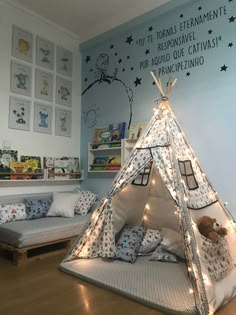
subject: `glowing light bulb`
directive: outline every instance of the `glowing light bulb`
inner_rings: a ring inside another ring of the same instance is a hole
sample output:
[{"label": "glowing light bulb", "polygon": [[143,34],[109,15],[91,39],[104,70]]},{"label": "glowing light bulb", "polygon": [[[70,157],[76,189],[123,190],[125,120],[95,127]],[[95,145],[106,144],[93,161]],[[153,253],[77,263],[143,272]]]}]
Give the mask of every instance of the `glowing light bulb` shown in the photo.
[{"label": "glowing light bulb", "polygon": [[149,203],[148,205],[147,203],[145,207],[148,211],[150,208]]},{"label": "glowing light bulb", "polygon": [[156,181],[154,180],[152,180],[152,184],[155,185],[156,183]]},{"label": "glowing light bulb", "polygon": [[211,283],[208,277],[206,276],[208,275],[203,274],[203,280],[206,285],[209,286],[211,285]]},{"label": "glowing light bulb", "polygon": [[188,199],[185,195],[184,200],[184,201],[188,201]]},{"label": "glowing light bulb", "polygon": [[192,288],[190,288],[189,291],[190,294],[193,294],[194,292]]},{"label": "glowing light bulb", "polygon": [[192,270],[189,266],[188,268],[188,272],[191,272]]},{"label": "glowing light bulb", "polygon": [[147,216],[145,214],[143,217],[143,220],[147,220]]}]

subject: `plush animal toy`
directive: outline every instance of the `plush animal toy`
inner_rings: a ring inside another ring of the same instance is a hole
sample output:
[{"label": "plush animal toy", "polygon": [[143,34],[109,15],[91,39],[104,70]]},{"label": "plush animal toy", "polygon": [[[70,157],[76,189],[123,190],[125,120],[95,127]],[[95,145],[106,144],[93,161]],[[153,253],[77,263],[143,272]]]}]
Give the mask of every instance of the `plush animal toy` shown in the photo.
[{"label": "plush animal toy", "polygon": [[216,219],[208,216],[203,216],[199,218],[197,222],[197,226],[200,233],[205,237],[209,239],[214,242],[217,242],[219,239],[219,237],[225,237],[223,236],[227,235],[227,229],[224,227],[220,226]]}]

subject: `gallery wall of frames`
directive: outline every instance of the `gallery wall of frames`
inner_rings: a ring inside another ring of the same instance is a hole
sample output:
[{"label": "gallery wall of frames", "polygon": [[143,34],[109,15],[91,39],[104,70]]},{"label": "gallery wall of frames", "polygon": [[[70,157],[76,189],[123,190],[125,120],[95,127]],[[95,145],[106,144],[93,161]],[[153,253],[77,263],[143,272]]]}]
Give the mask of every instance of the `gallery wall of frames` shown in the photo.
[{"label": "gallery wall of frames", "polygon": [[[60,46],[55,43],[30,32],[15,25],[12,26],[12,48],[10,70],[10,87],[9,110],[9,128],[48,134],[59,136],[71,137],[72,129],[72,76],[73,56],[72,52],[65,47]],[[30,114],[33,110],[33,115]]]}]

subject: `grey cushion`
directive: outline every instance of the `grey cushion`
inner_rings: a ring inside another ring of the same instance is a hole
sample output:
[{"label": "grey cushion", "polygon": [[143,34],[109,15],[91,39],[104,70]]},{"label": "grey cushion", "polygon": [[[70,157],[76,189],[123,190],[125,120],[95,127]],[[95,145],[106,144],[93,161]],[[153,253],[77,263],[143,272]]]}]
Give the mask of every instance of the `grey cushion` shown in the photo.
[{"label": "grey cushion", "polygon": [[82,228],[89,218],[91,214],[84,216],[76,215],[72,218],[52,217],[48,217],[40,218],[33,220],[26,220],[2,224],[0,227],[0,241],[20,248],[27,246],[39,244],[78,235]]}]

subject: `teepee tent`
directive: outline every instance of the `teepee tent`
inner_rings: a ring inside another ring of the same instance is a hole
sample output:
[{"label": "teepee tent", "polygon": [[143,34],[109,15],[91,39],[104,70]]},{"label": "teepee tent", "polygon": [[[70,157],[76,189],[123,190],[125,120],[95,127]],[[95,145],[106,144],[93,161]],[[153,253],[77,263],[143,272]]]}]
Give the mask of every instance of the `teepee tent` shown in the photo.
[{"label": "teepee tent", "polygon": [[[62,263],[62,270],[67,271],[70,262],[75,262],[73,273],[75,275],[79,274],[79,261],[100,257],[105,258],[115,258],[115,237],[125,224],[143,225],[148,228],[158,229],[164,226],[177,230],[181,232],[186,260],[186,268],[190,286],[186,296],[192,294],[195,305],[196,313],[182,311],[183,314],[196,314],[206,315],[213,314],[217,308],[226,302],[236,294],[236,273],[235,269],[236,255],[231,249],[236,247],[235,224],[232,217],[227,210],[202,169],[191,147],[187,141],[177,121],[168,99],[170,93],[175,82],[168,81],[166,94],[164,93],[161,82],[151,73],[161,95],[160,105],[155,108],[153,116],[142,134],[124,165],[115,178],[111,187],[106,196],[92,215],[83,232],[77,239]],[[219,253],[219,248],[224,248],[224,264],[217,257],[209,263],[207,255],[211,252],[208,241],[201,236],[196,225],[198,218],[205,215],[213,217],[228,229],[228,235],[220,242],[212,255]],[[158,269],[154,272],[158,274]]]}]

